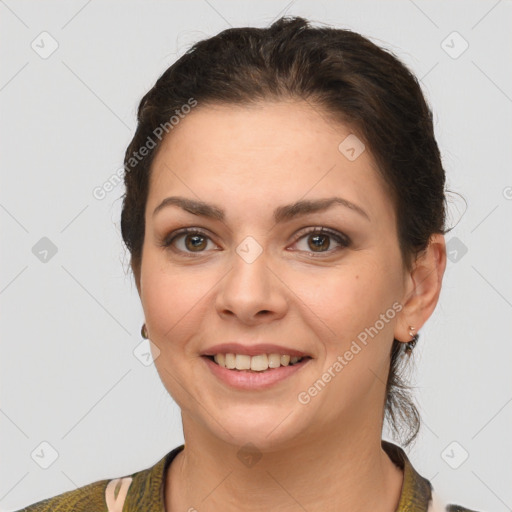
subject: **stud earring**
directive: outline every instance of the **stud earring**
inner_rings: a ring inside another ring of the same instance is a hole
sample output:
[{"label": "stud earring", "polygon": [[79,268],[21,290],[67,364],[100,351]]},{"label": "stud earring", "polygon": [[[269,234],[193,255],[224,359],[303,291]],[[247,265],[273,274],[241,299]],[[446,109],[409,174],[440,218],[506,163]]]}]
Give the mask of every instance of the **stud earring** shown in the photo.
[{"label": "stud earring", "polygon": [[148,334],[145,322],[142,326],[141,331],[141,335],[144,339],[148,339]]},{"label": "stud earring", "polygon": [[411,341],[407,342],[405,345],[405,352],[409,357],[419,338],[419,334],[418,333],[414,334],[415,329],[416,330],[413,326],[409,326],[409,334],[412,338]]}]

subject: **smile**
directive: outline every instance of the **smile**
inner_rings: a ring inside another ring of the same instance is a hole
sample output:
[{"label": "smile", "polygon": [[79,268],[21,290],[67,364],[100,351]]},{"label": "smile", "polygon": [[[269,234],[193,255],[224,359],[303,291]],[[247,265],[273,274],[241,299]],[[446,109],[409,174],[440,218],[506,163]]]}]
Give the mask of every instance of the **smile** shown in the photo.
[{"label": "smile", "polygon": [[[215,357],[222,362],[222,354],[220,358],[218,353],[216,356],[210,356],[204,355],[202,357],[211,372],[218,380],[232,388],[243,390],[263,390],[269,388],[301,371],[301,369],[307,367],[312,358],[308,356],[300,358],[295,356],[296,362],[291,363],[291,357],[287,365],[281,365],[281,358],[279,361],[279,366],[273,368],[268,365],[268,357],[265,353],[260,356],[248,356],[244,355],[240,360],[240,364],[243,368],[238,367],[237,359],[240,355],[231,354],[233,358],[226,354],[228,361],[231,365],[235,361],[235,366],[230,368],[215,361]],[[266,369],[254,370],[247,363],[247,357],[252,366],[252,359],[255,359],[255,365],[262,363],[263,356],[267,357]],[[289,356],[284,356],[280,355],[279,358],[284,357],[284,363]],[[223,363],[226,364],[226,356]],[[271,361],[275,358],[270,357]]]},{"label": "smile", "polygon": [[272,354],[263,354],[252,356],[243,354],[225,353],[219,353],[214,356],[210,356],[213,361],[225,368],[235,370],[249,370],[257,372],[261,372],[285,366],[294,365],[301,361],[305,358],[309,358],[309,356],[300,357],[296,356],[284,355],[274,353]]}]

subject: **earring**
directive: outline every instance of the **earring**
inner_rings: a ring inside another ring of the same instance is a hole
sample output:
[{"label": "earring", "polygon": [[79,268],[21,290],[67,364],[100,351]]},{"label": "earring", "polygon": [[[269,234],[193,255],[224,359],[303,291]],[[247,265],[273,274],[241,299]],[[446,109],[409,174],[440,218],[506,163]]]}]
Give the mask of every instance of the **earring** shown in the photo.
[{"label": "earring", "polygon": [[405,352],[409,357],[419,338],[419,334],[418,333],[414,334],[415,329],[416,330],[413,326],[409,326],[409,334],[412,338],[411,341],[407,342],[405,345]]},{"label": "earring", "polygon": [[141,335],[144,339],[148,339],[148,334],[147,329],[145,323],[142,326],[141,331]]}]

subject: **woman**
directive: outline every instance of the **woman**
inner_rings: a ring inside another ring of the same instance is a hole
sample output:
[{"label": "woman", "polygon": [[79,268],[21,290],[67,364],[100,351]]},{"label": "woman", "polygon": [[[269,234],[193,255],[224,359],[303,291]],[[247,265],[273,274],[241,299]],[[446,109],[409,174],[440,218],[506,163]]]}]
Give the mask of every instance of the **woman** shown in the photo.
[{"label": "woman", "polygon": [[415,471],[401,447],[381,439],[384,417],[407,446],[419,431],[419,416],[399,375],[419,338],[418,332],[436,308],[446,264],[444,173],[432,125],[432,117],[416,79],[401,62],[363,37],[348,30],[310,27],[303,18],[282,18],[267,29],[233,28],[196,44],[161,76],[139,105],[137,131],[125,154],[125,193],[121,224],[145,318],[141,334],[149,339],[161,381],[181,409],[185,442],[149,468],[120,478],[102,480],[33,505],[23,510],[193,511],[316,510],[386,511],[469,510],[440,504],[429,482]]}]

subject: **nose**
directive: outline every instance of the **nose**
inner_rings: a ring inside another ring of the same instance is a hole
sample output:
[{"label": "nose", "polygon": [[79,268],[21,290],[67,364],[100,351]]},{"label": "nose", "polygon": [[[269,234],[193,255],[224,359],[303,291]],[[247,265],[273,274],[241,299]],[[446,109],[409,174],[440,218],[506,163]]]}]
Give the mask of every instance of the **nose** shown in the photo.
[{"label": "nose", "polygon": [[236,318],[242,323],[249,325],[272,322],[284,316],[288,306],[288,302],[286,298],[286,286],[276,273],[268,266],[268,262],[264,251],[255,261],[248,263],[235,252],[233,259],[233,265],[231,269],[222,280],[216,299],[216,307],[219,314],[225,318]]}]

